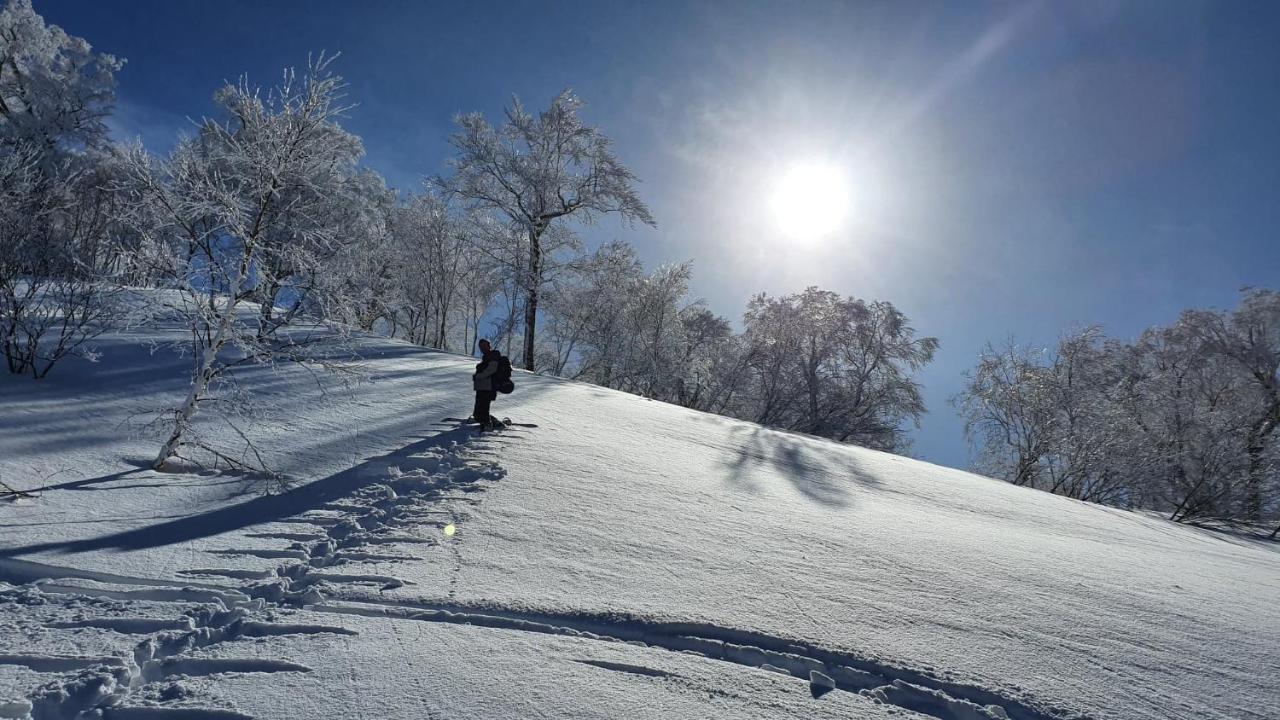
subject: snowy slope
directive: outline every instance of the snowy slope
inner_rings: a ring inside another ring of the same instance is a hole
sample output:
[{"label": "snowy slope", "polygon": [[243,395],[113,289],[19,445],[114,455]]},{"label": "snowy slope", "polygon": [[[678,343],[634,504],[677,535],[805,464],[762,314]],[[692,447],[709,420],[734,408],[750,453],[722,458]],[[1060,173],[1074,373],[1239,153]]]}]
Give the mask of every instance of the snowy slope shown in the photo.
[{"label": "snowy slope", "polygon": [[370,381],[317,398],[315,378],[297,369],[255,370],[249,380],[268,402],[258,429],[274,466],[305,482],[282,496],[260,496],[229,474],[159,474],[144,467],[159,444],[136,433],[136,415],[182,396],[186,360],[154,344],[164,332],[114,334],[102,343],[103,363],[68,363],[42,383],[0,378],[0,479],[17,487],[53,486],[32,499],[0,504],[0,717],[67,717],[96,706],[109,718],[883,717],[913,713],[934,718],[1280,718],[1280,557],[1277,547],[1066,500],[942,467],[762,428],[582,384],[518,374],[516,395],[500,397],[494,412],[534,425],[483,435],[440,420],[468,414],[470,359],[369,339]]}]

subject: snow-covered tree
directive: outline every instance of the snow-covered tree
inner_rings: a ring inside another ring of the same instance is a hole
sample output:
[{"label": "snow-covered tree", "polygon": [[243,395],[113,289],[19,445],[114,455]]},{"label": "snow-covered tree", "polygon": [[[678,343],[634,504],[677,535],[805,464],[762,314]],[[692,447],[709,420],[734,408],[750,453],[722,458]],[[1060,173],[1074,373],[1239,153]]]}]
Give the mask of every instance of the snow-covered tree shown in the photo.
[{"label": "snow-covered tree", "polygon": [[[324,244],[302,266],[306,271],[298,277],[310,280],[303,294],[286,285],[276,292],[289,298],[300,297],[312,301],[296,306],[366,331],[373,331],[384,321],[390,334],[395,335],[396,271],[399,261],[394,251],[391,228],[396,205],[396,194],[377,173],[364,168],[341,185],[344,191],[331,197],[331,215],[327,221],[336,225],[337,242]],[[277,307],[290,304],[277,301]]]},{"label": "snow-covered tree", "polygon": [[629,341],[622,389],[646,396],[670,401],[675,398],[683,370],[682,360],[686,353],[687,342],[683,314],[691,276],[691,264],[687,262],[660,266],[634,284],[627,307],[626,337]]},{"label": "snow-covered tree", "polygon": [[9,371],[43,378],[61,358],[71,355],[95,356],[89,345],[121,311],[123,291],[106,272],[116,255],[111,247],[117,197],[110,188],[112,168],[105,164],[73,170],[61,164],[53,173],[41,168],[38,152],[16,152],[0,160],[0,341]]},{"label": "snow-covered tree", "polygon": [[454,328],[463,325],[459,300],[464,295],[463,286],[470,280],[469,273],[475,255],[479,254],[467,222],[452,211],[444,200],[432,193],[415,196],[404,206],[397,209],[393,216],[392,235],[397,261],[396,269],[401,296],[400,312],[410,341],[423,345],[449,350]]},{"label": "snow-covered tree", "polygon": [[1252,290],[1245,295],[1239,307],[1231,313],[1193,312],[1184,316],[1183,322],[1193,326],[1197,337],[1239,377],[1243,387],[1241,402],[1242,420],[1246,427],[1244,440],[1247,463],[1242,511],[1245,518],[1254,521],[1261,520],[1267,487],[1275,487],[1277,468],[1274,453],[1270,452],[1280,424],[1280,293],[1268,290]]},{"label": "snow-covered tree", "polygon": [[1276,393],[1280,351],[1275,330],[1280,326],[1280,302],[1273,291],[1250,291],[1233,312],[1187,310],[1173,325],[1148,329],[1132,344],[1106,339],[1096,327],[1064,335],[1052,353],[1013,349],[984,353],[957,401],[982,468],[1009,481],[1072,497],[1114,505],[1162,510],[1178,521],[1225,520],[1257,522],[1280,506],[1279,449],[1275,429],[1280,419],[1280,400]]},{"label": "snow-covered tree", "polygon": [[[342,316],[342,304],[349,303],[352,293],[364,294],[363,284],[372,279],[353,274],[352,256],[367,252],[377,255],[379,245],[388,241],[387,216],[395,198],[380,175],[367,169],[356,171],[348,165],[336,169],[336,177],[330,182],[284,189],[280,193],[280,216],[273,219],[267,232],[275,234],[261,243],[261,256],[254,270],[257,292],[256,301],[260,303],[258,335],[265,338],[301,313],[324,317]],[[360,153],[358,141],[348,135],[345,140],[355,140],[355,146],[343,154],[343,162],[353,163]],[[306,197],[317,192],[329,193],[326,197]]]},{"label": "snow-covered tree", "polygon": [[696,349],[689,347],[687,315],[702,306],[687,299],[691,268],[689,263],[665,265],[645,274],[631,246],[622,242],[607,243],[576,263],[548,295],[548,311],[543,344],[543,366],[562,374],[656,399],[678,403]]},{"label": "snow-covered tree", "polygon": [[1055,418],[1049,401],[1051,383],[1046,370],[1038,364],[1037,352],[1018,347],[1011,342],[999,348],[988,344],[980,356],[977,366],[966,374],[967,385],[955,401],[965,421],[965,432],[978,451],[978,470],[1018,485],[1034,487],[1039,486],[1042,460],[1051,450]]},{"label": "snow-covered tree", "polygon": [[[324,262],[351,226],[350,189],[360,175],[356,164],[363,150],[358,139],[338,126],[343,86],[322,57],[300,78],[290,69],[279,86],[265,93],[243,81],[223,88],[215,96],[224,117],[203,121],[196,136],[181,140],[166,160],[156,162],[138,148],[128,155],[133,217],[147,241],[138,259],[164,271],[176,293],[170,306],[189,326],[194,363],[188,397],[169,414],[168,436],[154,463],[157,468],[182,455],[184,447],[200,446],[192,424],[199,408],[236,365],[291,359],[322,363],[328,358],[323,349],[338,328],[322,328],[314,334],[290,332],[299,319],[296,305],[267,317],[253,301],[280,297],[273,287],[295,283],[294,278],[313,278],[334,266]],[[309,294],[319,286],[294,284],[295,292],[322,306],[340,301]],[[341,288],[344,283],[328,282],[324,288]]]},{"label": "snow-covered tree", "polygon": [[1115,460],[1120,457],[1116,444],[1124,442],[1123,423],[1107,393],[1114,381],[1114,346],[1105,343],[1099,328],[1090,327],[1064,334],[1054,351],[1019,347],[1011,342],[998,350],[989,345],[980,356],[978,366],[968,374],[965,390],[954,400],[965,419],[966,434],[978,450],[977,464],[982,471],[1013,483],[1085,500],[1123,505],[1132,495]]},{"label": "snow-covered tree", "polygon": [[912,374],[931,360],[938,343],[934,337],[917,338],[906,317],[890,303],[882,301],[867,302],[810,287],[803,293],[774,298],[761,294],[751,300],[744,318],[744,348],[750,388],[742,394],[738,412],[760,423],[830,437],[837,440],[891,451],[905,448],[905,422],[917,422],[926,409]]},{"label": "snow-covered tree", "polygon": [[53,164],[60,158],[53,150],[69,151],[101,146],[106,136],[104,122],[114,106],[114,75],[124,63],[109,54],[94,53],[86,40],[66,34],[60,27],[46,24],[33,9],[30,0],[8,0],[0,15],[0,144],[10,146],[25,142],[33,144],[46,163]]},{"label": "snow-covered tree", "polygon": [[599,129],[586,125],[579,116],[581,101],[566,90],[554,99],[549,108],[535,115],[527,111],[516,97],[501,127],[496,129],[479,112],[456,118],[460,130],[450,138],[457,154],[451,161],[453,176],[437,182],[478,210],[497,213],[525,235],[527,241],[521,274],[524,334],[523,345],[525,369],[536,369],[536,331],[541,294],[547,282],[551,250],[544,242],[552,228],[573,217],[590,223],[602,214],[617,213],[627,222],[638,221],[653,226],[654,220],[634,189],[635,177],[613,154],[610,141]]},{"label": "snow-covered tree", "polygon": [[713,312],[699,302],[685,307],[681,312],[680,321],[683,326],[684,349],[679,361],[681,367],[677,381],[676,394],[672,401],[683,406],[711,412],[722,412],[732,401],[742,375],[742,353],[729,321]]},{"label": "snow-covered tree", "polygon": [[114,225],[113,163],[109,160],[104,122],[114,103],[114,74],[122,63],[109,55],[94,53],[88,43],[44,22],[27,0],[10,0],[0,11],[0,337],[9,370],[43,378],[58,360],[70,354],[84,354],[88,342],[106,328],[105,320],[115,313],[118,288],[105,276],[115,257],[111,244]]},{"label": "snow-covered tree", "polygon": [[577,260],[548,294],[544,349],[540,366],[554,374],[590,380],[613,388],[621,345],[625,339],[624,322],[631,289],[644,274],[633,248],[627,242],[608,242]]}]

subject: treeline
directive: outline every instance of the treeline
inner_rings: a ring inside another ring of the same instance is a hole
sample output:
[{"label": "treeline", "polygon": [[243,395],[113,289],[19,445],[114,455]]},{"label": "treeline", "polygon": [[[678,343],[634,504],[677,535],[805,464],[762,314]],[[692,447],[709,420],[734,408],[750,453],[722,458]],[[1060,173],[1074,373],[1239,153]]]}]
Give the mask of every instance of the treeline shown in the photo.
[{"label": "treeline", "polygon": [[1107,337],[1096,326],[1065,334],[1052,351],[1015,346],[988,347],[968,376],[965,390],[956,399],[984,472],[1013,483],[1111,506],[1161,510],[1177,521],[1219,520],[1257,522],[1274,515],[1280,504],[1280,294],[1269,290],[1249,290],[1231,311],[1188,310],[1171,326],[1149,328],[1133,343]]},{"label": "treeline", "polygon": [[[323,57],[265,89],[243,80],[215,92],[217,111],[161,156],[110,140],[105,125],[114,105],[114,80],[123,63],[44,23],[27,0],[10,0],[0,13],[0,329],[9,370],[41,378],[64,356],[91,353],[92,340],[128,313],[179,322],[189,330],[186,350],[194,360],[189,393],[155,418],[165,440],[155,466],[211,455],[231,465],[261,465],[247,433],[248,450],[231,454],[201,436],[197,415],[208,407],[233,424],[253,413],[252,389],[237,385],[240,367],[285,361],[338,371],[355,370],[346,329],[381,333],[425,346],[469,353],[483,334],[525,368],[575,378],[691,407],[888,450],[906,447],[905,428],[925,412],[913,372],[931,359],[937,341],[917,337],[904,316],[887,302],[867,302],[813,289],[795,295],[752,298],[739,331],[689,296],[689,263],[645,270],[625,242],[587,248],[574,229],[611,215],[627,223],[656,224],[636,190],[636,178],[614,154],[608,136],[581,121],[579,100],[566,91],[537,113],[514,100],[497,126],[478,114],[458,116],[446,175],[428,179],[417,193],[399,194],[362,163],[362,141],[343,128],[345,86]],[[128,292],[139,285],[160,290],[146,295]]]}]

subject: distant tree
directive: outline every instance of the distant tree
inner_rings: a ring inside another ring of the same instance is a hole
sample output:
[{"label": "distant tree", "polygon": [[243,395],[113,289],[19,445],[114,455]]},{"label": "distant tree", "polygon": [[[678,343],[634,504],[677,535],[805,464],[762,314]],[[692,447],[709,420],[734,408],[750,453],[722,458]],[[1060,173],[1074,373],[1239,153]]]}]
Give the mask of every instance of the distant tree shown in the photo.
[{"label": "distant tree", "polygon": [[733,367],[736,357],[732,328],[728,320],[715,314],[700,303],[686,306],[681,312],[680,321],[683,327],[684,345],[683,353],[678,360],[680,367],[676,380],[677,384],[674,402],[683,406],[702,410],[717,411],[721,397],[728,400],[733,390],[734,379],[740,375],[740,369]]},{"label": "distant tree", "polygon": [[1242,511],[1245,518],[1252,521],[1260,521],[1264,506],[1265,491],[1269,482],[1273,482],[1277,467],[1268,451],[1280,425],[1280,294],[1269,290],[1253,290],[1246,293],[1239,307],[1230,314],[1201,311],[1188,313],[1183,320],[1206,346],[1208,351],[1219,357],[1237,373],[1246,389],[1241,400],[1244,415],[1247,468]]},{"label": "distant tree", "polygon": [[938,345],[935,337],[917,338],[904,315],[886,301],[867,302],[811,287],[802,293],[773,299],[763,294],[751,299],[745,316],[744,349],[753,386],[749,392],[749,418],[764,424],[791,429],[884,450],[902,450],[906,442],[903,423],[918,420],[925,410],[919,387],[911,375],[930,361]]},{"label": "distant tree", "polygon": [[1053,352],[1034,353],[1014,348],[984,352],[956,403],[965,419],[971,443],[978,449],[979,467],[1012,482],[1084,500],[1120,506],[1163,510],[1175,521],[1260,521],[1280,506],[1280,447],[1275,430],[1280,423],[1277,370],[1280,366],[1280,296],[1270,291],[1249,291],[1234,311],[1188,310],[1171,326],[1149,328],[1132,344],[1106,339],[1096,327],[1064,335]]},{"label": "distant tree", "polygon": [[665,401],[675,401],[681,368],[680,361],[686,351],[685,326],[681,320],[692,267],[687,263],[661,265],[652,272],[636,278],[627,289],[628,296],[624,305],[622,341],[613,383],[622,390]]},{"label": "distant tree", "polygon": [[625,339],[624,322],[631,290],[643,275],[643,270],[632,245],[616,241],[604,244],[591,253],[580,258],[569,267],[562,282],[556,283],[547,295],[548,322],[545,331],[547,340],[541,367],[558,375],[590,380],[611,388],[618,372],[620,349]]},{"label": "distant tree", "polygon": [[197,136],[183,139],[167,159],[156,163],[138,148],[127,156],[134,223],[148,238],[138,260],[163,269],[176,293],[170,307],[189,327],[194,364],[187,398],[169,414],[168,437],[153,463],[158,469],[181,454],[184,447],[200,447],[234,463],[216,449],[200,443],[192,425],[198,409],[218,383],[230,380],[228,370],[241,364],[296,360],[325,364],[330,359],[320,348],[341,328],[325,328],[317,335],[289,333],[300,318],[294,311],[249,323],[253,301],[276,296],[271,287],[297,277],[313,278],[323,269],[320,260],[349,227],[346,204],[362,150],[359,141],[335,123],[341,112],[341,79],[328,71],[328,61],[322,58],[299,80],[290,69],[279,86],[264,94],[244,81],[225,87],[214,96],[226,117],[201,123]]},{"label": "distant tree", "polygon": [[547,281],[548,253],[543,241],[552,227],[566,218],[577,217],[589,223],[602,214],[617,213],[625,220],[654,225],[651,214],[634,189],[635,177],[612,153],[610,140],[599,130],[584,124],[578,115],[582,103],[567,90],[555,98],[548,109],[536,115],[528,113],[517,97],[506,111],[506,122],[496,130],[479,112],[456,118],[459,129],[450,139],[457,153],[451,162],[453,177],[436,181],[466,201],[473,209],[498,213],[524,234],[527,242],[520,288],[523,294],[524,362],[526,370],[536,369],[536,331],[541,293]]},{"label": "distant tree", "polygon": [[393,215],[392,240],[395,246],[406,327],[411,342],[447,350],[450,346],[449,337],[457,315],[456,301],[468,279],[469,255],[478,254],[466,223],[454,215],[442,199],[430,194],[415,196]]},{"label": "distant tree", "polygon": [[369,169],[354,169],[354,159],[363,153],[358,140],[334,126],[334,142],[342,149],[335,153],[346,163],[332,169],[334,175],[311,184],[280,188],[274,203],[279,210],[270,217],[253,271],[256,300],[259,304],[258,335],[266,341],[278,328],[290,324],[301,312],[320,317],[341,317],[345,312],[333,302],[350,302],[354,294],[367,297],[366,284],[377,286],[371,277],[354,274],[353,256],[366,253],[378,258],[382,244],[388,243],[387,215],[395,200],[394,192],[387,189],[384,178]]},{"label": "distant tree", "polygon": [[[334,203],[342,212],[335,218],[341,227],[335,252],[321,254],[318,265],[311,265],[310,273],[319,283],[318,292],[310,292],[307,296],[339,300],[338,304],[324,308],[324,314],[364,331],[384,329],[393,337],[398,332],[396,311],[399,303],[401,259],[392,238],[393,215],[396,210],[395,192],[386,188],[384,180],[372,172],[363,170],[350,185],[351,192],[344,201],[337,195]],[[385,328],[379,328],[379,323],[385,323]]]},{"label": "distant tree", "polygon": [[1050,401],[1050,381],[1047,371],[1038,364],[1037,353],[1010,343],[998,348],[988,344],[981,354],[977,366],[967,373],[965,389],[953,401],[964,417],[966,434],[979,451],[978,467],[983,471],[1017,485],[1035,487],[1040,484],[1041,462],[1051,451],[1055,420]]}]

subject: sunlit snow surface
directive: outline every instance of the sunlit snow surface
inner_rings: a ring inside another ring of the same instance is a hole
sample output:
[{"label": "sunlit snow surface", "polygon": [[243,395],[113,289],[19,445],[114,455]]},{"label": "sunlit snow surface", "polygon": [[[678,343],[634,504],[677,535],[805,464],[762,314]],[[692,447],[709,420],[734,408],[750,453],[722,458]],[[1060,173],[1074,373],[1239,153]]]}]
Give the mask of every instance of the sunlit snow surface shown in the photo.
[{"label": "sunlit snow surface", "polygon": [[[0,480],[19,488],[53,486],[32,499],[0,503],[0,717],[68,717],[97,707],[106,718],[842,718],[1221,718],[1280,718],[1280,557],[1275,546],[1080,503],[907,459],[760,428],[586,385],[517,373],[517,392],[495,404],[495,413],[529,425],[483,435],[441,420],[470,413],[469,359],[386,341],[366,341],[369,381],[319,397],[314,376],[297,369],[253,369],[245,378],[265,400],[254,430],[274,466],[301,481],[289,494],[265,497],[226,474],[160,474],[144,468],[159,444],[138,434],[139,413],[181,400],[187,360],[151,343],[165,336],[155,331],[113,335],[100,343],[102,363],[67,362],[42,382],[0,377]],[[232,436],[208,417],[210,433]]]}]

